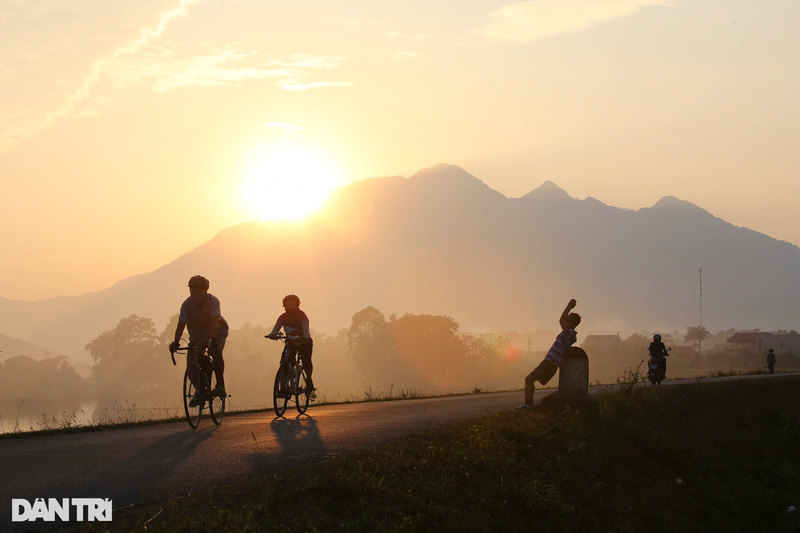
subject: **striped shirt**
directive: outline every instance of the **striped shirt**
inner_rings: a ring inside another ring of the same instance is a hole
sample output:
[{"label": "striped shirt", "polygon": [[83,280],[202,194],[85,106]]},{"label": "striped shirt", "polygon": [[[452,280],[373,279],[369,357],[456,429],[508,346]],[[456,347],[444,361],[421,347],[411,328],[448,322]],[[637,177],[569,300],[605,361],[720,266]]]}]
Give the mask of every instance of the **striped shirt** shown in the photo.
[{"label": "striped shirt", "polygon": [[560,333],[550,349],[547,353],[545,359],[549,360],[559,367],[561,366],[564,351],[575,343],[577,339],[577,334],[575,330],[571,328],[567,328]]}]

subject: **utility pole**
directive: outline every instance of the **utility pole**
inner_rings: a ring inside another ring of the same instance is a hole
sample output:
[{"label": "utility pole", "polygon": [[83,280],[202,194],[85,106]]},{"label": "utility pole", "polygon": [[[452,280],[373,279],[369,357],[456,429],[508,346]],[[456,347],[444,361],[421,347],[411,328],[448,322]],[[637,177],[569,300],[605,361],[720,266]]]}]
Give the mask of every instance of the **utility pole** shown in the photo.
[{"label": "utility pole", "polygon": [[528,340],[527,344],[528,348],[528,354],[532,353],[531,352],[531,344],[532,344],[530,340],[530,336],[528,336]]},{"label": "utility pole", "polygon": [[699,284],[700,306],[700,326],[698,332],[698,355],[702,358],[702,340],[703,318],[702,291],[702,267],[699,270]]}]

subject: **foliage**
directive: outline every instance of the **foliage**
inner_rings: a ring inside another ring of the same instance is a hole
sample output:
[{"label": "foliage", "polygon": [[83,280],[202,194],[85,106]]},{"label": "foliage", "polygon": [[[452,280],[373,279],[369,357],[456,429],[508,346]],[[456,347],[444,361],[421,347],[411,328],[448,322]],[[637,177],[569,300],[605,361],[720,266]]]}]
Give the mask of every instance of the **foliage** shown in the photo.
[{"label": "foliage", "polygon": [[415,315],[408,313],[399,318],[392,314],[387,322],[382,313],[373,307],[368,307],[355,314],[347,337],[349,350],[356,370],[369,382],[387,388],[390,384],[399,385],[444,388],[475,386],[471,381],[491,382],[501,375],[507,377],[511,369],[510,365],[519,359],[521,352],[512,348],[508,339],[489,334],[478,337],[458,334],[459,325],[451,317],[426,314]]},{"label": "foliage", "polygon": [[358,372],[369,380],[373,380],[379,383],[384,383],[392,378],[390,364],[393,360],[393,347],[387,324],[384,315],[376,308],[369,306],[354,314],[347,338],[348,345],[353,362]]},{"label": "foliage", "polygon": [[132,315],[122,319],[114,329],[104,332],[86,345],[86,350],[90,352],[94,362],[92,369],[94,380],[98,387],[108,390],[118,390],[121,386],[132,389],[150,383],[166,383],[167,378],[166,370],[171,363],[163,338],[169,331],[159,336],[152,319]]},{"label": "foliage", "polygon": [[459,379],[459,371],[464,359],[464,346],[457,334],[458,324],[450,317],[424,314],[414,315],[410,313],[398,318],[392,314],[387,325],[389,334],[393,345],[393,374],[400,372],[421,385],[449,386]]},{"label": "foliage", "polygon": [[703,326],[698,326],[694,327],[687,327],[687,330],[684,336],[684,342],[691,342],[694,348],[698,349],[699,344],[704,340],[709,337],[710,334],[707,329]]},{"label": "foliage", "polygon": [[85,382],[68,362],[68,358],[63,355],[57,355],[37,361],[24,355],[13,356],[0,363],[0,389],[2,396],[22,399],[28,397],[45,397],[61,395],[67,396],[81,394],[85,389]]},{"label": "foliage", "polygon": [[638,333],[634,333],[622,341],[623,348],[629,351],[638,351],[646,349],[650,345],[651,339],[648,338]]}]

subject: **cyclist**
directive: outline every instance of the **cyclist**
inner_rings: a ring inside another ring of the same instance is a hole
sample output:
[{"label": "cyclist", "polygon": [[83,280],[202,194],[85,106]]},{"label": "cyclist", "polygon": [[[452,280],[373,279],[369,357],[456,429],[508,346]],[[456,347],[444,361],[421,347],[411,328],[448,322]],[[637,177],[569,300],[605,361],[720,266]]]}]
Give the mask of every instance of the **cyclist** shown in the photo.
[{"label": "cyclist", "polygon": [[[207,347],[214,361],[214,370],[217,381],[217,385],[213,393],[226,398],[224,378],[224,366],[223,351],[229,330],[229,326],[221,314],[219,299],[208,293],[210,284],[208,279],[200,275],[196,275],[190,278],[188,285],[191,294],[181,305],[179,317],[174,339],[169,348],[172,353],[178,348],[184,329],[188,326],[190,343],[198,344]],[[191,398],[190,407],[194,407],[199,404],[199,398]],[[187,366],[189,363],[189,352],[187,352]]]},{"label": "cyclist", "polygon": [[300,308],[300,298],[292,293],[283,298],[282,304],[285,310],[278,318],[273,329],[267,337],[274,339],[283,327],[286,336],[296,336],[301,337],[295,341],[286,344],[290,357],[299,354],[308,379],[307,384],[309,391],[313,392],[315,389],[312,378],[313,366],[312,361],[313,341],[310,335],[309,318]]}]

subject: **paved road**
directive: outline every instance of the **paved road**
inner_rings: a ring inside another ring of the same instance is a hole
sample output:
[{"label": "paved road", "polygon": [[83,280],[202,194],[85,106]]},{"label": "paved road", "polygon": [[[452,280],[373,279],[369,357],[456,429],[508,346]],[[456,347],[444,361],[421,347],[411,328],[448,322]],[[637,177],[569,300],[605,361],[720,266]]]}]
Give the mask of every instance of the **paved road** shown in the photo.
[{"label": "paved road", "polygon": [[[11,529],[11,498],[84,497],[112,498],[115,509],[154,501],[158,498],[218,487],[274,472],[283,468],[401,438],[410,433],[438,427],[485,414],[511,409],[521,401],[522,392],[506,392],[466,395],[438,398],[311,407],[307,416],[297,417],[287,410],[289,418],[275,419],[273,412],[228,416],[219,428],[205,418],[195,430],[182,422],[92,432],[0,440],[0,509],[0,532]],[[535,401],[539,403],[551,390],[537,391]],[[668,384],[694,383],[698,380],[675,380]],[[711,378],[702,381],[719,381],[731,378]],[[767,378],[771,376],[747,376],[751,378]]]}]

